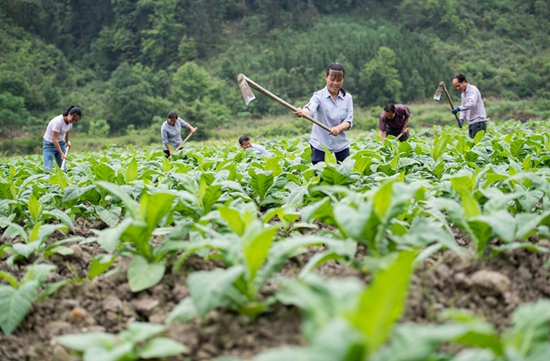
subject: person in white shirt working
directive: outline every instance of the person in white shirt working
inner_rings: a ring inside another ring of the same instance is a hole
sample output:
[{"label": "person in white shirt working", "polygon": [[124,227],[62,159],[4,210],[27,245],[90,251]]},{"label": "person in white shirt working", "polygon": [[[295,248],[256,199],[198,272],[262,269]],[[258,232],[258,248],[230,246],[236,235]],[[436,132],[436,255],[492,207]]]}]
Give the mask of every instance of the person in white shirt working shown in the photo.
[{"label": "person in white shirt working", "polygon": [[176,150],[180,145],[183,141],[181,135],[181,129],[184,128],[190,129],[191,133],[195,133],[196,129],[179,117],[177,112],[173,111],[170,111],[167,116],[166,121],[162,124],[161,129],[162,142],[164,147],[164,153],[168,159],[172,154],[172,149],[168,145],[172,146]]},{"label": "person in white shirt working", "polygon": [[238,140],[240,145],[242,149],[247,149],[251,148],[256,150],[256,155],[263,155],[268,156],[269,154],[265,147],[256,144],[252,144],[249,137],[247,135],[243,135]]},{"label": "person in white shirt working", "polygon": [[451,110],[453,114],[461,113],[459,117],[460,121],[459,125],[461,128],[466,118],[469,128],[469,136],[473,139],[478,132],[482,130],[486,132],[487,118],[483,101],[480,92],[476,86],[468,83],[465,74],[458,74],[453,77],[452,82],[453,86],[459,91],[461,92],[461,105]]},{"label": "person in white shirt working", "polygon": [[43,169],[46,171],[52,170],[54,158],[60,168],[66,157],[66,147],[72,146],[68,139],[69,132],[75,122],[76,123],[82,116],[82,110],[72,104],[63,114],[52,119],[49,123],[46,130],[43,141]]},{"label": "person in white shirt working", "polygon": [[345,75],[344,67],[335,61],[326,68],[325,76],[326,86],[322,89],[314,93],[309,102],[303,108],[299,108],[293,113],[298,117],[305,115],[311,116],[331,129],[329,133],[317,125],[313,124],[310,139],[310,145],[312,153],[312,164],[316,164],[324,161],[325,156],[324,147],[334,154],[338,162],[344,161],[350,154],[349,149],[350,145],[345,133],[352,128],[353,122],[353,100],[351,95],[344,90],[343,86]]}]

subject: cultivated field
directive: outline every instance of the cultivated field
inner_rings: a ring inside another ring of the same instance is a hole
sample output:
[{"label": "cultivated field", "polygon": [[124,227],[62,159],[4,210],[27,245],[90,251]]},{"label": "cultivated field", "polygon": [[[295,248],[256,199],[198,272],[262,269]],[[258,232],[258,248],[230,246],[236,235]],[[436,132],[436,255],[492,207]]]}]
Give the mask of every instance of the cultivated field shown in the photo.
[{"label": "cultivated field", "polygon": [[169,160],[159,151],[113,148],[99,152],[69,154],[66,171],[42,172],[41,156],[0,159],[0,360],[242,360],[271,361],[290,360],[341,361],[507,360],[541,361],[550,359],[549,327],[550,313],[550,256],[550,122],[490,122],[490,132],[471,141],[466,130],[449,127],[419,131],[403,144],[392,138],[383,143],[375,141],[372,133],[354,134],[350,157],[340,165],[329,155],[325,162],[312,167],[307,138],[279,138],[263,143],[272,154],[266,158],[228,144],[184,146],[184,153]]}]

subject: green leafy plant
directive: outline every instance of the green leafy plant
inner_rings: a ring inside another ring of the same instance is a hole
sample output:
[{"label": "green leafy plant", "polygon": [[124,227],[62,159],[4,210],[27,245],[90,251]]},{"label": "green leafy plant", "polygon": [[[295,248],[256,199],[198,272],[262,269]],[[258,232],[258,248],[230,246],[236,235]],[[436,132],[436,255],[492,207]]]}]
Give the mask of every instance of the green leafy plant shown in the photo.
[{"label": "green leafy plant", "polygon": [[42,264],[28,266],[26,274],[19,281],[9,273],[0,271],[0,277],[7,281],[10,285],[0,285],[0,326],[5,335],[11,334],[25,317],[29,311],[38,294],[39,289],[46,281],[50,272],[56,268],[55,266]]},{"label": "green leafy plant", "polygon": [[276,296],[281,302],[296,305],[302,309],[306,317],[304,325],[304,333],[311,344],[307,347],[290,347],[268,351],[257,356],[254,360],[266,361],[287,359],[304,360],[331,360],[362,361],[368,359],[381,349],[391,334],[395,323],[399,318],[404,308],[415,252],[405,251],[400,253],[395,262],[385,269],[380,271],[366,290],[358,281],[352,279],[335,281],[325,280],[312,274],[303,279],[289,282],[284,289],[278,292]]},{"label": "green leafy plant", "polygon": [[8,237],[15,238],[19,236],[23,242],[18,242],[10,244],[5,243],[4,250],[11,255],[6,262],[11,266],[18,260],[25,260],[29,262],[35,261],[39,255],[49,256],[54,253],[67,254],[72,254],[73,251],[66,247],[62,246],[63,243],[72,242],[80,238],[58,241],[48,245],[47,242],[51,234],[58,230],[63,232],[67,232],[67,227],[63,224],[52,225],[39,222],[27,233],[23,227],[15,223],[11,223],[4,232],[3,236]]},{"label": "green leafy plant", "polygon": [[70,347],[79,353],[82,357],[83,361],[102,360],[119,361],[125,361],[162,358],[176,355],[187,352],[187,348],[183,345],[170,338],[161,336],[155,336],[164,331],[165,327],[161,325],[138,322],[134,322],[129,324],[126,330],[121,332],[117,335],[109,333],[97,333],[75,334],[59,336],[56,340],[61,344]]},{"label": "green leafy plant", "polygon": [[166,264],[161,261],[167,254],[161,252],[150,243],[151,238],[160,221],[170,213],[176,195],[170,193],[158,192],[151,195],[144,193],[139,204],[133,199],[121,188],[115,184],[104,182],[98,182],[98,185],[110,191],[122,200],[128,212],[129,217],[113,228],[99,233],[98,242],[108,251],[115,251],[118,247],[120,251],[111,256],[100,255],[92,263],[89,273],[95,276],[106,270],[121,253],[129,252],[134,255],[127,272],[130,288],[134,293],[156,285],[162,278],[166,269]]},{"label": "green leafy plant", "polygon": [[[550,300],[541,300],[533,304],[524,304],[517,307],[512,316],[512,325],[500,334],[492,325],[475,316],[460,310],[449,310],[444,312],[444,317],[448,319],[447,323],[439,325],[426,325],[406,324],[398,325],[390,343],[373,358],[374,361],[380,361],[390,359],[397,361],[422,361],[430,359],[437,354],[441,355],[439,359],[457,361],[475,360],[492,361],[513,361],[517,360],[534,361],[546,360],[550,354],[550,343],[548,339],[550,332],[548,324],[550,320]],[[454,356],[442,354],[436,350],[440,344],[450,342],[468,347]]]}]

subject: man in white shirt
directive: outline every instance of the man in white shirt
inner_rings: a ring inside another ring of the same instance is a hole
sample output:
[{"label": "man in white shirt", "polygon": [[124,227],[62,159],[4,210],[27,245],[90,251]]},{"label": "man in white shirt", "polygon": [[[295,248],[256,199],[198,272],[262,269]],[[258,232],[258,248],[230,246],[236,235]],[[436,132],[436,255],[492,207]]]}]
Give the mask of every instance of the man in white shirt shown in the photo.
[{"label": "man in white shirt", "polygon": [[468,83],[465,74],[458,74],[453,77],[452,82],[453,86],[459,91],[461,92],[461,107],[456,107],[450,111],[454,114],[460,113],[460,128],[464,122],[464,119],[467,119],[467,123],[469,127],[469,136],[473,139],[480,130],[486,131],[487,118],[482,98],[480,92],[477,87]]},{"label": "man in white shirt", "polygon": [[244,135],[239,138],[239,143],[241,147],[242,148],[246,150],[246,149],[251,148],[256,150],[256,155],[263,155],[268,156],[269,154],[265,147],[255,144],[251,144],[250,138],[248,136]]},{"label": "man in white shirt", "polygon": [[172,154],[172,149],[167,145],[169,145],[176,150],[180,145],[183,141],[181,135],[181,129],[184,128],[190,129],[191,133],[196,133],[196,128],[193,127],[178,116],[177,112],[173,111],[170,111],[167,116],[166,121],[162,124],[161,129],[162,142],[164,147],[164,151],[165,155],[169,158]]}]

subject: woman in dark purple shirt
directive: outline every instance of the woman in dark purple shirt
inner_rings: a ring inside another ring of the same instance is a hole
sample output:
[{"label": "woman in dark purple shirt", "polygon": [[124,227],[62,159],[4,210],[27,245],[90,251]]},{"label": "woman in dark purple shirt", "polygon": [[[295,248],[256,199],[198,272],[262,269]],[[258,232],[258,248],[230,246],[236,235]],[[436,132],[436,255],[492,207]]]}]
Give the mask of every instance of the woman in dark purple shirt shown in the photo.
[{"label": "woman in dark purple shirt", "polygon": [[385,140],[387,135],[393,135],[401,141],[407,140],[409,136],[408,125],[410,115],[410,111],[408,107],[402,104],[387,104],[380,116],[378,127],[381,132],[380,135],[382,141]]}]

